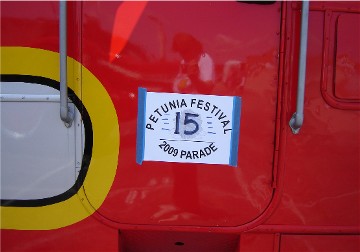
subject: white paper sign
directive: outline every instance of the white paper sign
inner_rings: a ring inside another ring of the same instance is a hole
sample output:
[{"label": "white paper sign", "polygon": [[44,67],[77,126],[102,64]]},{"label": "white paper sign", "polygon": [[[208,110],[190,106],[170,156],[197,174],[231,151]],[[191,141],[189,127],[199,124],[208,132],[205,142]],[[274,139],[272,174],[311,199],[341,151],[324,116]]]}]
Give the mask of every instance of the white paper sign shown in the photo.
[{"label": "white paper sign", "polygon": [[147,92],[146,89],[139,88],[137,143],[137,161],[140,165],[144,161],[157,161],[191,163],[218,164],[225,164],[237,166],[237,158],[239,135],[241,104],[241,98],[237,97],[206,95],[188,94]]}]

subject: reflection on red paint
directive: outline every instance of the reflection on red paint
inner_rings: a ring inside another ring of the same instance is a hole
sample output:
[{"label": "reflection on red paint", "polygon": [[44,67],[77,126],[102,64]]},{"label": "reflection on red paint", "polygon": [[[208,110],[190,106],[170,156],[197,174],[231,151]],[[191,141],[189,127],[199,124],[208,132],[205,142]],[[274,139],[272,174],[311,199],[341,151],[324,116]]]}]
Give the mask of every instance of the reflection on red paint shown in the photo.
[{"label": "reflection on red paint", "polygon": [[109,61],[111,61],[115,58],[119,57],[122,50],[128,41],[130,36],[134,29],[148,2],[144,1],[135,2],[129,1],[130,2],[125,1],[118,8],[115,16],[113,28],[112,33],[110,50],[109,57]]}]

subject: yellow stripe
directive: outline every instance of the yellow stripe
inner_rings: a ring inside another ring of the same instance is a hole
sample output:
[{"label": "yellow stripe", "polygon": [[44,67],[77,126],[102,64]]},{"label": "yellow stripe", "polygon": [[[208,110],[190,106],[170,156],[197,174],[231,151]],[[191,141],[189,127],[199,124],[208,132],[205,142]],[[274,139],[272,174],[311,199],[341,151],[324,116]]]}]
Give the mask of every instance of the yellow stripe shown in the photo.
[{"label": "yellow stripe", "polygon": [[[67,62],[68,68],[68,84],[82,101],[88,112],[92,121],[93,133],[93,149],[91,162],[83,186],[78,193],[66,200],[55,204],[39,207],[1,207],[1,229],[32,230],[45,230],[61,228],[78,222],[89,216],[101,206],[109,191],[115,176],[118,160],[118,154],[120,142],[118,121],[116,111],[109,95],[98,79],[88,70],[78,62],[68,56]],[[39,76],[48,78],[59,81],[59,54],[54,52],[39,49],[20,47],[1,47],[1,74],[13,74]],[[91,196],[91,204],[87,201],[84,191]],[[84,83],[81,95],[81,83]]]}]

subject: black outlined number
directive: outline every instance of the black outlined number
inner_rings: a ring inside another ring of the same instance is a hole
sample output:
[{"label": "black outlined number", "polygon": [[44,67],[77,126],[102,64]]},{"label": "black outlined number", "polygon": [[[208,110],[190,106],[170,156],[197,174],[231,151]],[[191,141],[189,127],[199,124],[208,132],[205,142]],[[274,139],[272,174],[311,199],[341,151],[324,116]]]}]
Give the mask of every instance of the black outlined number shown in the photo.
[{"label": "black outlined number", "polygon": [[[190,130],[184,130],[184,134],[187,135],[192,135],[196,133],[199,129],[199,124],[192,118],[195,118],[199,116],[199,114],[187,113],[185,113],[184,124],[184,126],[189,125],[194,125],[194,129]],[[176,112],[176,121],[175,130],[174,134],[180,134],[180,118],[181,114],[180,112]]]}]

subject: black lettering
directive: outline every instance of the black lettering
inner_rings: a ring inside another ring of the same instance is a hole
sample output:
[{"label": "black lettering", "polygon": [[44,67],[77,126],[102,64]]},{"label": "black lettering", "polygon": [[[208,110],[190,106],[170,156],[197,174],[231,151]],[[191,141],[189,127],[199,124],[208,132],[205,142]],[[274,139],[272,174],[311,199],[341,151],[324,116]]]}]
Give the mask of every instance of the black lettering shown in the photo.
[{"label": "black lettering", "polygon": [[[167,113],[169,110],[166,104],[165,103],[163,108],[163,105],[161,105],[161,108],[164,113]],[[164,108],[165,107],[165,108]]]},{"label": "black lettering", "polygon": [[191,107],[194,107],[192,106],[196,103],[196,99],[191,99]]},{"label": "black lettering", "polygon": [[208,111],[210,107],[210,103],[208,102],[206,102],[205,105],[204,110],[207,111]]},{"label": "black lettering", "polygon": [[166,140],[165,142],[164,140],[163,143],[158,146],[162,149],[162,147],[166,146],[167,144]]},{"label": "black lettering", "polygon": [[220,120],[226,117],[225,113],[224,115],[223,112],[221,112],[220,116],[217,118]]},{"label": "black lettering", "polygon": [[209,146],[209,147],[214,153],[217,149],[217,147],[215,147],[214,143],[211,143]]},{"label": "black lettering", "polygon": [[231,130],[233,129],[224,129],[224,134],[226,134],[226,132]]},{"label": "black lettering", "polygon": [[207,155],[210,155],[211,153],[211,149],[209,147],[205,147],[204,150]]},{"label": "black lettering", "polygon": [[200,99],[201,100],[198,100],[197,108],[202,109],[203,107],[203,103],[204,101]]},{"label": "black lettering", "polygon": [[223,124],[223,128],[224,128],[231,122],[228,120],[226,121],[222,121],[221,123]]},{"label": "black lettering", "polygon": [[149,119],[155,123],[157,123],[158,119],[159,118],[157,118],[151,114],[149,117]]},{"label": "black lettering", "polygon": [[169,102],[169,106],[171,110],[176,108],[176,105],[174,100],[171,102]]},{"label": "black lettering", "polygon": [[213,105],[213,108],[211,112],[212,114],[215,110],[215,109],[219,108],[217,106]]},{"label": "black lettering", "polygon": [[182,108],[183,106],[187,107],[187,105],[184,99],[182,99],[180,107]]},{"label": "black lettering", "polygon": [[153,129],[151,124],[146,124],[146,128],[152,130],[154,130],[154,127]]},{"label": "black lettering", "polygon": [[158,111],[158,107],[156,110],[153,111],[159,114],[159,116],[162,116],[160,112]]}]

